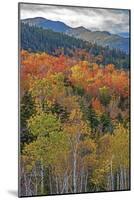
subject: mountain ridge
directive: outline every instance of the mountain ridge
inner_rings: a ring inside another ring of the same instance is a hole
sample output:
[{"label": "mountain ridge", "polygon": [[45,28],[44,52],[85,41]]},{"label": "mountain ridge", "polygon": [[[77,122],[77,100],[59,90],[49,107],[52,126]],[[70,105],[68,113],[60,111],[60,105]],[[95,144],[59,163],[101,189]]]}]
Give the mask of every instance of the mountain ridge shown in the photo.
[{"label": "mountain ridge", "polygon": [[43,28],[44,29],[50,29],[56,32],[60,32],[68,35],[91,43],[95,43],[102,46],[108,46],[111,48],[116,48],[121,50],[127,53],[129,52],[129,38],[122,37],[121,35],[113,34],[107,31],[92,31],[88,29],[83,26],[79,26],[74,28],[69,26],[63,22],[59,21],[50,20],[42,17],[36,17],[34,18],[29,18],[21,20],[23,23],[27,23],[30,25],[32,25]]}]

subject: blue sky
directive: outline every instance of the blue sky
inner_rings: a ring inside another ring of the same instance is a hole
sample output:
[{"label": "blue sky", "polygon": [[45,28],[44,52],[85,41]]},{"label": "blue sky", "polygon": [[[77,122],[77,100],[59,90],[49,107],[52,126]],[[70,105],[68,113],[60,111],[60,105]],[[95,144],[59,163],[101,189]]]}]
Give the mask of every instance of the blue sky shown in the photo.
[{"label": "blue sky", "polygon": [[37,17],[43,17],[52,20],[57,21],[61,21],[72,27],[84,26],[86,28],[91,30],[108,31],[112,33],[117,34],[123,32],[129,32],[129,12],[128,10],[114,9],[109,9],[91,8],[71,7],[64,6],[48,5],[27,4],[22,3],[20,7],[21,7],[21,9],[20,13],[21,19]]}]

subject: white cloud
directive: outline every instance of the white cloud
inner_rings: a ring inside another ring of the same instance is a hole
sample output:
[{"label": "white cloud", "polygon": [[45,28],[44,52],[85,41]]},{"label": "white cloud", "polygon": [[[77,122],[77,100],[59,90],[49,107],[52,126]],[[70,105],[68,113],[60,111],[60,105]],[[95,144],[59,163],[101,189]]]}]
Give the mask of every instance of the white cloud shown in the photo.
[{"label": "white cloud", "polygon": [[43,17],[52,20],[57,21],[61,21],[72,27],[84,26],[86,28],[93,30],[108,31],[112,33],[129,32],[129,12],[128,10],[114,9],[110,9],[92,8],[63,6],[50,5],[46,5],[28,4],[23,3],[21,4],[20,5],[20,15],[21,19],[37,17]]}]

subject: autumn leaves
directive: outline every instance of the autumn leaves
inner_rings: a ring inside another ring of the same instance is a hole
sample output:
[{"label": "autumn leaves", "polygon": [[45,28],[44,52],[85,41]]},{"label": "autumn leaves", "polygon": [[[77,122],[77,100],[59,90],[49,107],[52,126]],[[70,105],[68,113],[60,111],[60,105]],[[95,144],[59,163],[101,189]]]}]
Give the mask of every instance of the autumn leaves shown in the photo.
[{"label": "autumn leaves", "polygon": [[21,194],[24,196],[29,196],[41,194],[45,195],[50,194],[77,193],[98,191],[121,190],[129,188],[129,75],[127,71],[117,69],[114,65],[110,64],[104,67],[100,66],[95,63],[90,63],[86,61],[78,61],[63,55],[56,57],[43,53],[29,53],[26,51],[21,51],[21,132],[22,136],[21,145],[21,175],[20,184],[22,185]]}]

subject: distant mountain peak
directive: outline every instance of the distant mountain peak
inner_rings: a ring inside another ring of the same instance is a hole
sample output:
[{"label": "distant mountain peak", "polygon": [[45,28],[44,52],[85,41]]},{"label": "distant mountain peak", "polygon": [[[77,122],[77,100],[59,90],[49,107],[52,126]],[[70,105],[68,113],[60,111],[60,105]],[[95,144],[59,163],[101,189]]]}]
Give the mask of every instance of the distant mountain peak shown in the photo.
[{"label": "distant mountain peak", "polygon": [[92,31],[92,33],[103,34],[107,36],[113,35],[109,32],[107,31],[103,31],[97,30],[96,31]]},{"label": "distant mountain peak", "polygon": [[102,33],[109,35],[111,35],[111,33],[107,31],[102,31]]},{"label": "distant mountain peak", "polygon": [[118,33],[118,35],[124,38],[129,38],[129,32],[120,32],[122,33]]},{"label": "distant mountain peak", "polygon": [[29,18],[34,20],[35,19],[46,20],[46,18],[42,17],[36,17],[32,18]]},{"label": "distant mountain peak", "polygon": [[29,18],[23,19],[21,20],[25,22],[26,20],[27,22],[30,21],[34,22],[35,21],[46,21],[48,19],[41,17],[35,17],[33,18]]},{"label": "distant mountain peak", "polygon": [[69,29],[72,27],[70,27],[64,23],[60,21],[56,21],[47,19],[42,17],[33,17],[35,18],[31,18],[22,20],[22,22],[27,23],[31,25],[35,25],[44,29],[50,29],[56,32],[64,32],[62,33],[67,32],[65,31]]},{"label": "distant mountain peak", "polygon": [[73,29],[84,31],[87,31],[92,32],[90,30],[82,26],[79,26]]}]

